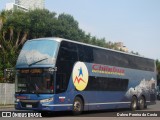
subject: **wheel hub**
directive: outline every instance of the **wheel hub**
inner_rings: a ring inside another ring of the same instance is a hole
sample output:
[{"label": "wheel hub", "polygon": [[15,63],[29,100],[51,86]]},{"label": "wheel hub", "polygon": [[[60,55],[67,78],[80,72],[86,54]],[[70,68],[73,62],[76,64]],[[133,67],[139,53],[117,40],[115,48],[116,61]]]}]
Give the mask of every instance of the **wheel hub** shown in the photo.
[{"label": "wheel hub", "polygon": [[76,101],[74,104],[74,111],[81,111],[81,106],[80,102]]}]

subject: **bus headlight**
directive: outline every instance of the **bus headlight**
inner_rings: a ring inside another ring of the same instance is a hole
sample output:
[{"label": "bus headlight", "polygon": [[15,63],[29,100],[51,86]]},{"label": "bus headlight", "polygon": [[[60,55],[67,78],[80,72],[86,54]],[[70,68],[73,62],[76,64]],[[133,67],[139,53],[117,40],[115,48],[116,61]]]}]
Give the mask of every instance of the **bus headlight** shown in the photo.
[{"label": "bus headlight", "polygon": [[50,102],[53,101],[53,98],[50,98],[46,99],[40,100],[40,103]]},{"label": "bus headlight", "polygon": [[20,100],[21,99],[16,99],[15,102],[19,102]]}]

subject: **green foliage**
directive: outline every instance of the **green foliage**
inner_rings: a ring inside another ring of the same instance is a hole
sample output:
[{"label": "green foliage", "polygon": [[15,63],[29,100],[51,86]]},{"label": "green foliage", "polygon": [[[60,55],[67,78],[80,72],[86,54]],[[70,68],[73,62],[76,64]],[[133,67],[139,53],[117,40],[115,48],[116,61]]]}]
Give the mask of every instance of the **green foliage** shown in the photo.
[{"label": "green foliage", "polygon": [[159,75],[160,73],[160,61],[158,60],[156,60],[157,71]]},{"label": "green foliage", "polygon": [[19,11],[20,10],[10,11],[1,11],[0,14],[0,46],[1,44],[0,53],[0,77],[2,80],[3,74],[3,70],[6,68],[10,68],[15,67],[17,57],[21,48],[26,40],[29,39],[44,37],[59,37],[82,42],[99,46],[118,50],[116,43],[108,42],[106,42],[105,38],[100,39],[95,37],[96,36],[91,36],[91,34],[86,34],[83,30],[79,28],[78,22],[75,20],[73,16],[64,13],[57,16],[55,12],[51,12],[45,9],[41,10],[39,9],[35,9],[37,10],[27,12]]},{"label": "green foliage", "polygon": [[159,85],[160,87],[160,61],[158,60],[156,60],[157,73],[157,85]]},{"label": "green foliage", "polygon": [[28,37],[29,39],[43,37],[48,37],[53,36],[53,33],[55,29],[56,19],[58,19],[54,16],[57,14],[53,12],[49,12],[48,10],[41,10],[37,9],[33,11],[29,11],[28,13],[29,19],[28,17],[29,25],[30,25],[28,31],[29,29],[29,35]]},{"label": "green foliage", "polygon": [[84,35],[83,32],[79,29],[78,22],[75,20],[74,19],[72,16],[65,14],[61,14],[58,16],[56,29],[55,34],[55,36],[62,37],[62,38],[71,39],[75,40],[80,41],[81,37],[79,37],[83,35],[84,37],[85,33]]}]

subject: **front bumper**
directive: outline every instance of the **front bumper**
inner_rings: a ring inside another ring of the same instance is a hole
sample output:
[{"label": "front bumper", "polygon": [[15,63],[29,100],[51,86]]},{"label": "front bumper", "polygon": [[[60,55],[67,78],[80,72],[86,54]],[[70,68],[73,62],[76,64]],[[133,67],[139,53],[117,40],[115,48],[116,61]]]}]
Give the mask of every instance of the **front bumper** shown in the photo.
[{"label": "front bumper", "polygon": [[[34,100],[36,101],[31,100],[33,101],[27,100],[24,101],[20,101],[15,103],[15,109],[20,110],[28,110],[43,111],[54,111],[54,107],[52,106],[46,106],[44,105],[39,101]],[[44,104],[49,104],[47,105],[52,104],[54,103],[52,101],[52,103],[51,102],[47,103]]]}]

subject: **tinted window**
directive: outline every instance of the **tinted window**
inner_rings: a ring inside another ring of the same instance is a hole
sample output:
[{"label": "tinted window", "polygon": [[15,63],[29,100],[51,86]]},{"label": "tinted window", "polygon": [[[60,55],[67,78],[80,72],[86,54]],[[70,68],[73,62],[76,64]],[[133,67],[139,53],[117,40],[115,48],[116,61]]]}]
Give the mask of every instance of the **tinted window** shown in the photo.
[{"label": "tinted window", "polygon": [[76,45],[74,43],[66,42],[62,42],[60,48],[59,52],[61,56],[60,55],[60,60],[69,61],[73,61],[78,60],[77,49]]},{"label": "tinted window", "polygon": [[89,79],[88,84],[85,90],[88,91],[126,91],[128,87],[128,79],[113,78],[97,77],[90,76]]},{"label": "tinted window", "polygon": [[65,92],[67,89],[70,77],[72,72],[73,66],[78,60],[78,54],[77,45],[76,44],[64,41],[62,41],[59,49],[59,53],[57,59],[56,68],[57,66],[56,82],[56,92],[58,93]]},{"label": "tinted window", "polygon": [[79,61],[84,61],[85,51],[84,53],[83,45],[78,44],[77,46],[78,48],[78,55]]},{"label": "tinted window", "polygon": [[78,53],[79,61],[93,63],[94,62],[93,53],[93,47],[83,45],[77,44],[78,48]]},{"label": "tinted window", "polygon": [[[109,65],[113,66],[129,68],[143,70],[150,71],[154,71],[154,60],[138,57],[134,56],[121,53],[107,50],[103,49],[95,48],[93,48],[93,63]],[[86,55],[88,51],[86,51],[85,53]],[[91,57],[92,59],[92,56]]]},{"label": "tinted window", "polygon": [[84,58],[83,58],[85,62],[89,62],[93,63],[94,59],[93,58],[93,48],[89,46],[83,46],[84,54]]},{"label": "tinted window", "polygon": [[109,64],[109,52],[107,51],[102,49],[98,49],[94,48],[93,51],[93,53],[94,63],[103,64]]}]

